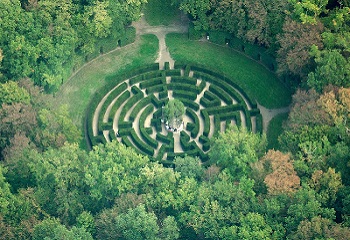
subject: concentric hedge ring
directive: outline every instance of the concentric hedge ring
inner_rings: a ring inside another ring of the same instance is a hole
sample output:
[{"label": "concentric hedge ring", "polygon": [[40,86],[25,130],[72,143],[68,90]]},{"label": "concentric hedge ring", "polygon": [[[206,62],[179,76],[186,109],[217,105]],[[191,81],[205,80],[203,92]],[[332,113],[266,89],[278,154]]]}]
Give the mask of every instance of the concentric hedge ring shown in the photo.
[{"label": "concentric hedge ring", "polygon": [[[228,124],[242,125],[255,132],[262,132],[262,117],[256,103],[250,99],[233,81],[223,75],[195,64],[183,64],[175,63],[174,69],[169,69],[169,64],[165,63],[165,70],[159,70],[159,63],[136,70],[123,77],[112,77],[107,80],[106,86],[95,94],[87,110],[86,128],[87,138],[91,146],[116,139],[128,146],[135,148],[139,153],[146,154],[152,158],[164,163],[171,163],[175,156],[182,156],[186,155],[197,156],[204,162],[209,158],[207,154],[210,149],[210,138],[220,131],[224,131]],[[184,129],[180,132],[173,132],[167,131],[161,121],[162,117],[162,108],[170,98],[176,98],[183,102],[186,108],[186,113],[184,119]]]}]

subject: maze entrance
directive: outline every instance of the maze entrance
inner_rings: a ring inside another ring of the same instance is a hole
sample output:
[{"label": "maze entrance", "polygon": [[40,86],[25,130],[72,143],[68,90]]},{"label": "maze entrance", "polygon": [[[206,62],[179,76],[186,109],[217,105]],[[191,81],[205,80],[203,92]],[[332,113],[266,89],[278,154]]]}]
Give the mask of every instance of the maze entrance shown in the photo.
[{"label": "maze entrance", "polygon": [[[134,71],[126,77],[118,77],[111,79],[105,88],[95,94],[87,112],[86,126],[87,130],[87,137],[91,146],[115,140],[135,149],[139,153],[148,155],[150,158],[166,164],[171,164],[173,159],[177,156],[198,156],[203,163],[207,161],[210,148],[210,139],[219,132],[224,130],[231,124],[245,127],[254,132],[262,132],[262,117],[255,101],[251,100],[240,87],[235,84],[232,80],[223,75],[216,72],[195,64],[187,64],[175,63],[174,69],[169,69],[169,64],[165,64],[165,70],[159,70],[159,64],[157,63]],[[173,132],[168,130],[162,120],[162,108],[172,98],[182,101],[186,108],[182,131]]]}]

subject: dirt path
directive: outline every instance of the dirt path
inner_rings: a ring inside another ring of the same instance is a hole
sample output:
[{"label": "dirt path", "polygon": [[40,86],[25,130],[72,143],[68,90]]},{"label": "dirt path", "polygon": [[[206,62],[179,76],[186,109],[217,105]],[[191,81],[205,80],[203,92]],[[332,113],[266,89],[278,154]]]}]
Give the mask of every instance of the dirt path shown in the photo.
[{"label": "dirt path", "polygon": [[134,22],[132,25],[135,27],[136,31],[136,35],[139,36],[143,34],[152,34],[156,35],[159,40],[159,48],[158,57],[156,61],[157,62],[159,62],[160,68],[161,69],[163,69],[164,65],[165,62],[169,62],[170,66],[171,70],[172,69],[174,65],[174,61],[171,57],[166,45],[165,38],[168,33],[184,33],[188,32],[188,19],[182,16],[181,20],[179,23],[167,26],[150,26],[145,20],[145,19],[143,15],[140,20],[138,22]]},{"label": "dirt path", "polygon": [[263,129],[266,134],[268,126],[268,125],[271,120],[276,116],[282,113],[286,113],[290,111],[290,107],[281,108],[277,109],[268,109],[259,104],[258,103],[258,107],[260,110],[261,115],[262,113],[263,123]]}]

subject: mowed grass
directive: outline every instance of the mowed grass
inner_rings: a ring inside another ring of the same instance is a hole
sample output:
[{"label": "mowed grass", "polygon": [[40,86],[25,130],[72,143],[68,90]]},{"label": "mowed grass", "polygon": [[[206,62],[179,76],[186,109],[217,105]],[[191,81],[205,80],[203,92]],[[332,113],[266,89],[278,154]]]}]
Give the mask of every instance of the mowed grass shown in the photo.
[{"label": "mowed grass", "polygon": [[149,25],[153,26],[162,25],[166,25],[166,26],[171,24],[175,21],[180,18],[180,10],[176,7],[172,5],[171,4],[171,0],[148,0],[148,2],[145,6],[143,12],[145,16],[145,18]]},{"label": "mowed grass", "polygon": [[268,149],[279,149],[279,146],[278,137],[283,131],[283,122],[287,120],[288,116],[288,113],[283,113],[285,114],[280,114],[275,117],[270,121],[267,131]]},{"label": "mowed grass", "polygon": [[157,56],[158,46],[158,38],[154,35],[143,35],[133,43],[104,55],[99,57],[83,66],[73,77],[64,83],[54,97],[47,100],[51,102],[51,106],[55,109],[62,105],[67,104],[69,108],[70,115],[73,121],[78,127],[82,128],[82,124],[85,116],[85,111],[88,106],[90,100],[95,92],[103,86],[105,85],[105,77],[117,74],[122,74],[141,66],[155,62]]},{"label": "mowed grass", "polygon": [[166,42],[172,58],[176,61],[181,61],[194,62],[202,64],[211,69],[224,73],[238,84],[251,98],[256,100],[262,105],[268,108],[278,108],[288,106],[291,101],[291,92],[279,80],[275,74],[269,71],[263,66],[259,64],[255,61],[236,51],[230,48],[213,44],[206,41],[197,41],[189,40],[185,34],[174,34],[167,34]]}]

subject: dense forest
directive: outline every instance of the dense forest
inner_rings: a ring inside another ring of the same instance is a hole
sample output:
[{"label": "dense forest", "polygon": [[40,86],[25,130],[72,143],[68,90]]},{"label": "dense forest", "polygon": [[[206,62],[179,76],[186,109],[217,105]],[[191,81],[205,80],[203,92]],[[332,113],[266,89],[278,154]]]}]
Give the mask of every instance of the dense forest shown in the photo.
[{"label": "dense forest", "polygon": [[266,136],[249,132],[245,129],[233,126],[213,139],[209,166],[203,167],[197,158],[188,157],[174,159],[174,168],[165,167],[115,141],[94,147],[90,152],[79,146],[83,134],[73,123],[65,106],[54,112],[45,99],[45,95],[56,91],[73,71],[96,52],[101,53],[100,44],[107,39],[124,40],[130,23],[139,19],[145,0],[0,0],[0,9],[0,239],[350,239],[350,2],[346,0],[233,0],[173,0],[172,2],[188,15],[197,31],[219,30],[227,32],[247,42],[266,47],[278,62],[277,75],[290,80],[294,93],[289,115],[278,138],[279,146],[268,150]]}]

